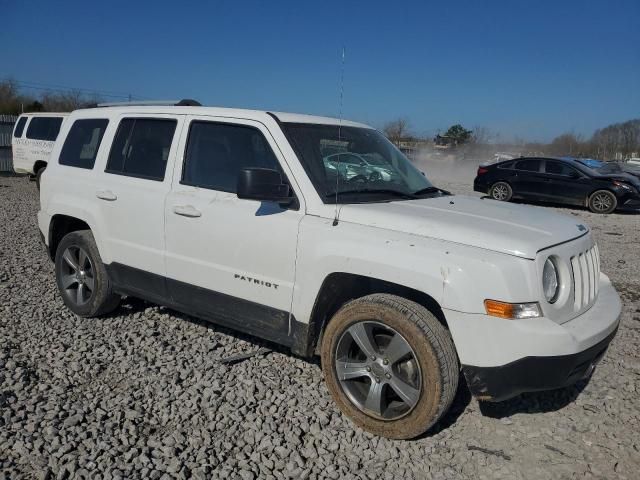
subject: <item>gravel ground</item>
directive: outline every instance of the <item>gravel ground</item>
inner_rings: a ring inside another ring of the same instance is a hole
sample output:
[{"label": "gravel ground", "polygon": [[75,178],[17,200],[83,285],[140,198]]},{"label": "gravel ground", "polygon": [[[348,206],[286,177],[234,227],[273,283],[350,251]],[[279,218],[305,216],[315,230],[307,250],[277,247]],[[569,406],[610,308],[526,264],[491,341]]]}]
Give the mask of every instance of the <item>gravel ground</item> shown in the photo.
[{"label": "gravel ground", "polygon": [[[527,395],[499,404],[478,404],[464,386],[460,388],[451,412],[430,434],[413,441],[394,441],[378,438],[357,429],[335,408],[326,390],[318,363],[301,360],[279,348],[141,301],[128,299],[113,315],[96,320],[79,320],[65,309],[55,287],[53,269],[39,241],[35,217],[38,206],[35,185],[24,178],[0,177],[0,478],[274,478],[607,478],[636,478],[640,465],[640,355],[640,250],[638,246],[640,215],[593,215],[581,209],[561,209],[592,226],[600,246],[604,272],[610,275],[625,302],[622,324],[617,337],[589,383],[562,390]],[[254,351],[262,346],[274,350],[230,365],[221,361],[233,354]],[[468,183],[436,182],[458,193],[469,193]]]}]

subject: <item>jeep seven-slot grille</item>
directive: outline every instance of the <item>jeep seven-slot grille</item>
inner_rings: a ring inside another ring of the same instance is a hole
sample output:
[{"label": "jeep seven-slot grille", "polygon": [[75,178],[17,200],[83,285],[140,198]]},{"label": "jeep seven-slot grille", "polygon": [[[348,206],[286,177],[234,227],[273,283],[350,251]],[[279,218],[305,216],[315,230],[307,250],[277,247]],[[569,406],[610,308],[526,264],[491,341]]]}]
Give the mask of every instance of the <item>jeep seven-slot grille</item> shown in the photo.
[{"label": "jeep seven-slot grille", "polygon": [[594,243],[594,246],[584,252],[571,257],[571,264],[573,273],[574,289],[574,311],[578,311],[591,304],[595,299],[598,293],[598,289],[600,272],[600,263],[598,247]]}]

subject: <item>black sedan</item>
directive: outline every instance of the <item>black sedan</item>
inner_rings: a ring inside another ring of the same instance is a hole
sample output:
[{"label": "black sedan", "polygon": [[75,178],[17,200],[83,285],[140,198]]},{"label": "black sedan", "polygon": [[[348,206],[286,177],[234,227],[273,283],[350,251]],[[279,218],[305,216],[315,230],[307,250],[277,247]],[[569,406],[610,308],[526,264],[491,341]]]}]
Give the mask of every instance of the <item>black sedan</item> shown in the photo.
[{"label": "black sedan", "polygon": [[474,182],[474,191],[486,193],[495,200],[508,201],[512,199],[518,199],[586,206],[594,213],[610,213],[616,210],[640,210],[640,179],[627,173],[610,171],[603,162],[596,163],[566,158],[542,158],[524,157],[479,167]]}]

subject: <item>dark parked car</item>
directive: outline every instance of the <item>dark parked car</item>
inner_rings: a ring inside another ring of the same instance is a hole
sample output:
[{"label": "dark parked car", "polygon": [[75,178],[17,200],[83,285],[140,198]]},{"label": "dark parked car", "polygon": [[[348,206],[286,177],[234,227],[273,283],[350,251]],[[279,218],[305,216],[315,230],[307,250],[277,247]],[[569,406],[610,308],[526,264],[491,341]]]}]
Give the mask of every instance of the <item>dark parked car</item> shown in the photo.
[{"label": "dark parked car", "polygon": [[612,171],[605,162],[565,158],[530,158],[524,157],[479,167],[474,182],[474,190],[485,193],[495,200],[508,201],[513,198],[586,206],[594,213],[610,213],[617,209],[622,210],[640,210],[640,179],[621,171]]}]

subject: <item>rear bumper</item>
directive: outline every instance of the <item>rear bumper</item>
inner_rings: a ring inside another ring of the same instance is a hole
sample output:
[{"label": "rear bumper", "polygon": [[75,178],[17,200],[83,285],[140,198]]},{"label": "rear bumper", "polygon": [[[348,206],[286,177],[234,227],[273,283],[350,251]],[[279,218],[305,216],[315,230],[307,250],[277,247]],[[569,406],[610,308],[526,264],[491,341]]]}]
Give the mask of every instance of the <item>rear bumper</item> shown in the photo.
[{"label": "rear bumper", "polygon": [[594,370],[596,365],[603,357],[611,341],[617,332],[617,328],[607,337],[595,345],[579,353],[567,355],[543,357],[527,357],[499,367],[479,367],[463,365],[463,371],[469,388],[472,394],[480,399],[495,402],[505,400],[526,392],[549,390],[565,387],[571,385],[584,378],[588,378]]},{"label": "rear bumper", "polygon": [[478,180],[478,178],[477,177],[474,181],[474,191],[484,193],[488,193],[489,186],[486,182]]}]

